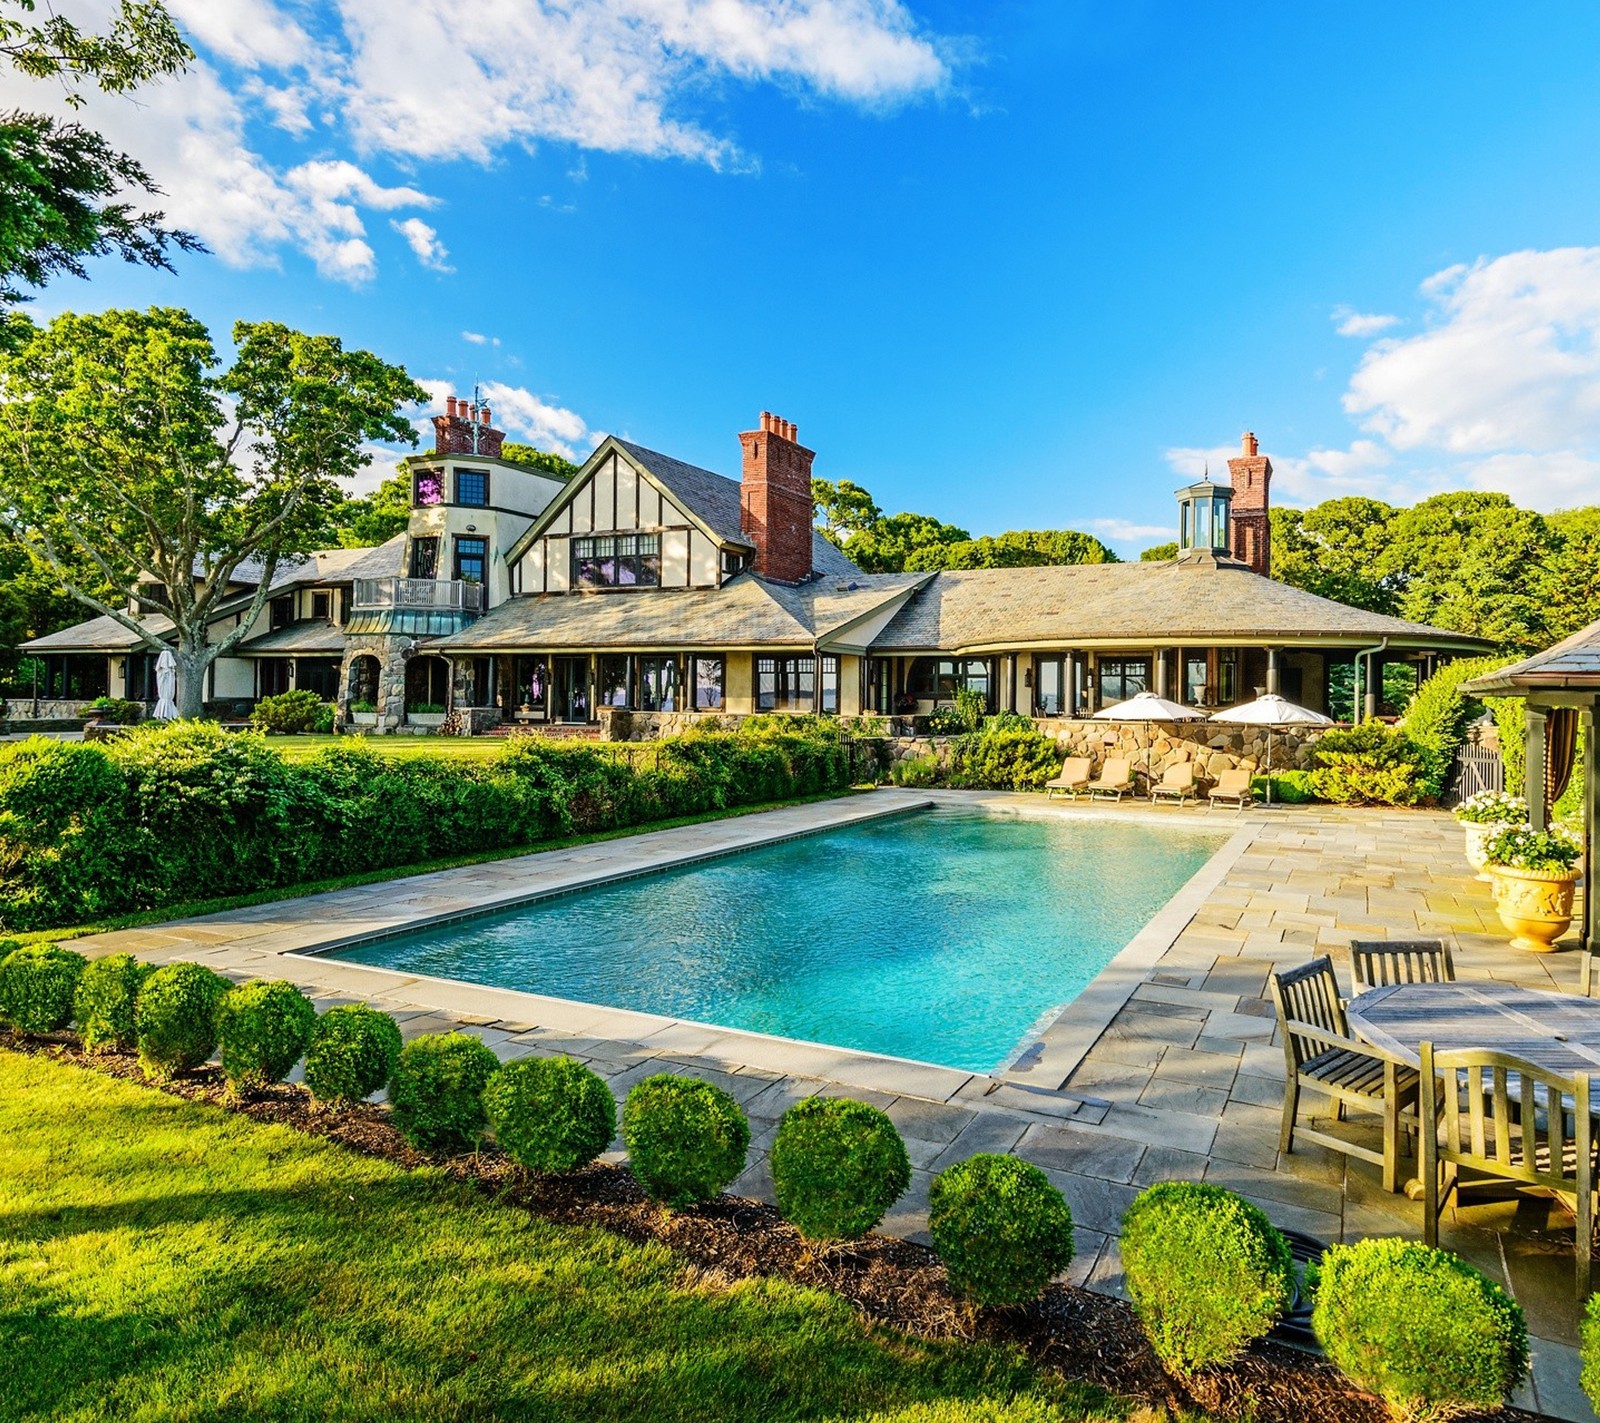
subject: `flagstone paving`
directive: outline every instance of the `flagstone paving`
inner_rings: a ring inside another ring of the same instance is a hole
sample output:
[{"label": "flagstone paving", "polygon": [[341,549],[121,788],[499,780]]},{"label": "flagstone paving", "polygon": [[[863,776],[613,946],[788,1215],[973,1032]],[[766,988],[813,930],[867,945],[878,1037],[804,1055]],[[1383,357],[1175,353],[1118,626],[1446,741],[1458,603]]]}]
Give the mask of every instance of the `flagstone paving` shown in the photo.
[{"label": "flagstone paving", "polygon": [[[882,1228],[925,1240],[928,1185],[937,1171],[978,1151],[1011,1151],[1041,1166],[1068,1196],[1078,1228],[1073,1281],[1120,1294],[1116,1232],[1121,1213],[1142,1187],[1166,1179],[1206,1179],[1250,1197],[1278,1224],[1329,1242],[1376,1234],[1421,1235],[1421,1204],[1380,1191],[1376,1169],[1313,1146],[1283,1157],[1276,1148],[1285,1067],[1266,988],[1268,973],[1328,952],[1346,984],[1351,939],[1440,936],[1454,944],[1458,976],[1576,993],[1578,954],[1529,955],[1509,949],[1486,887],[1469,877],[1456,824],[1442,813],[1283,807],[1237,815],[1166,807],[1048,805],[1035,797],[948,792],[883,792],[641,835],[79,941],[87,953],[130,951],[150,960],[200,959],[231,975],[291,978],[325,1005],[361,998],[395,1013],[406,1036],[455,1029],[476,1033],[501,1057],[569,1052],[605,1075],[620,1098],[635,1081],[664,1070],[702,1077],[726,1088],[743,1104],[753,1127],[750,1165],[734,1190],[771,1199],[766,1153],[784,1109],[807,1094],[849,1095],[883,1107],[905,1135],[914,1181]],[[1226,846],[1067,1010],[1003,1072],[986,1076],[608,1008],[347,964],[305,951],[516,903],[527,898],[932,803],[978,804],[1009,813],[1197,819],[1231,834]],[[1569,1419],[1594,1419],[1577,1385],[1577,1306],[1571,1283],[1571,1220],[1542,1201],[1475,1205],[1444,1221],[1444,1242],[1505,1283],[1526,1307],[1535,1344],[1535,1379],[1520,1402]]]}]

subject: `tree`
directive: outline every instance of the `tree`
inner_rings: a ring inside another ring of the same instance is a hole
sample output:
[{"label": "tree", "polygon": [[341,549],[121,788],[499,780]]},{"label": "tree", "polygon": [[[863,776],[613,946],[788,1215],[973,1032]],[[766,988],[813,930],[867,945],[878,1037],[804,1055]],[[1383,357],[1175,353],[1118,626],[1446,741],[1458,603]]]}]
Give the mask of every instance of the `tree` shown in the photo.
[{"label": "tree", "polygon": [[916,550],[942,544],[966,542],[972,537],[967,531],[929,516],[911,513],[882,516],[869,528],[848,536],[844,545],[845,554],[865,572],[903,572],[908,558]]},{"label": "tree", "polygon": [[[342,495],[340,483],[370,461],[364,442],[383,439],[416,443],[415,431],[401,407],[427,399],[406,371],[364,351],[347,351],[335,337],[306,335],[274,322],[238,322],[231,333],[238,355],[223,371],[205,325],[180,309],[63,315],[43,328],[17,315],[8,319],[15,340],[0,360],[0,525],[78,602],[118,622],[156,651],[167,645],[121,599],[144,580],[159,591],[137,597],[142,610],[163,612],[174,624],[178,707],[184,717],[200,713],[206,669],[238,644],[254,625],[280,566],[328,540]],[[260,582],[240,621],[213,644],[207,628],[237,568],[248,559],[260,564]]]},{"label": "tree", "polygon": [[539,470],[565,480],[577,473],[579,466],[559,454],[539,449],[533,446],[516,443],[507,443],[502,446],[501,459]]},{"label": "tree", "polygon": [[1143,550],[1140,554],[1140,562],[1166,561],[1174,559],[1178,556],[1179,549],[1177,541],[1173,540]]},{"label": "tree", "polygon": [[[0,307],[26,299],[17,282],[39,288],[60,272],[83,276],[86,258],[116,252],[129,261],[170,269],[170,250],[204,250],[194,236],[162,227],[160,212],[140,212],[127,202],[110,200],[127,191],[160,194],[142,166],[91,130],[39,114],[16,111],[0,116]],[[113,23],[104,33],[86,32],[59,14],[37,23],[19,17],[34,14],[35,0],[0,0],[0,55],[24,76],[56,82],[74,107],[83,102],[81,90],[87,82],[108,93],[122,93],[158,77],[180,73],[194,56],[160,0],[122,0]]]},{"label": "tree", "polygon": [[335,511],[333,520],[341,547],[369,547],[381,544],[407,529],[411,515],[412,483],[408,466],[402,463],[394,474],[385,479],[371,495],[344,500]]},{"label": "tree", "polygon": [[1393,572],[1380,572],[1391,538],[1391,526],[1398,511],[1383,502],[1361,497],[1346,497],[1326,501],[1308,510],[1275,508],[1270,511],[1273,578],[1350,606],[1392,615],[1397,611],[1397,578]]},{"label": "tree", "polygon": [[1600,507],[1592,506],[1557,512],[1547,518],[1546,525],[1553,539],[1537,581],[1537,594],[1544,613],[1547,637],[1560,640],[1600,619]]},{"label": "tree", "polygon": [[911,553],[905,560],[905,571],[976,569],[1119,562],[1117,556],[1097,538],[1074,530],[1048,530],[1044,531],[1009,531],[1000,535],[926,546]]},{"label": "tree", "polygon": [[819,528],[825,537],[842,549],[850,536],[871,530],[882,520],[882,511],[866,490],[849,479],[836,482],[813,478],[812,493]]}]

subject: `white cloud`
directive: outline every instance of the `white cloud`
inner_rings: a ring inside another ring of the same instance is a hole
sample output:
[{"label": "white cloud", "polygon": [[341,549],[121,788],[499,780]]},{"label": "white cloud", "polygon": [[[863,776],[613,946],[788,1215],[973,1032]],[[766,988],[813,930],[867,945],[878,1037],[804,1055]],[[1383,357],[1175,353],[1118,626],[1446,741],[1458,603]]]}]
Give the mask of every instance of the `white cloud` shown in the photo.
[{"label": "white cloud", "polygon": [[443,273],[453,272],[454,268],[449,265],[447,249],[439,239],[435,229],[416,216],[401,220],[391,220],[390,226],[404,237],[420,264],[425,267]]},{"label": "white cloud", "polygon": [[470,331],[463,331],[461,335],[462,339],[471,344],[481,346],[499,347],[501,343],[500,338]]},{"label": "white cloud", "polygon": [[1133,541],[1153,540],[1166,541],[1176,537],[1176,525],[1140,524],[1123,518],[1097,518],[1083,521],[1085,529],[1113,542],[1126,543]]},{"label": "white cloud", "polygon": [[[577,461],[599,444],[604,433],[591,429],[580,413],[550,402],[525,388],[491,380],[480,387],[481,398],[491,406],[494,424],[515,441],[526,442]],[[469,398],[473,392],[459,381],[426,377],[418,382],[428,391],[430,399],[415,421],[425,449],[432,448],[432,415],[445,413],[447,397]]]},{"label": "white cloud", "polygon": [[1175,474],[1192,481],[1198,481],[1207,474],[1221,482],[1227,482],[1227,459],[1238,456],[1239,448],[1236,444],[1208,447],[1170,447],[1164,451],[1164,457]]},{"label": "white cloud", "polygon": [[1400,317],[1384,314],[1362,314],[1347,306],[1339,306],[1332,312],[1332,318],[1335,322],[1338,335],[1365,339],[1376,336],[1398,324]]}]

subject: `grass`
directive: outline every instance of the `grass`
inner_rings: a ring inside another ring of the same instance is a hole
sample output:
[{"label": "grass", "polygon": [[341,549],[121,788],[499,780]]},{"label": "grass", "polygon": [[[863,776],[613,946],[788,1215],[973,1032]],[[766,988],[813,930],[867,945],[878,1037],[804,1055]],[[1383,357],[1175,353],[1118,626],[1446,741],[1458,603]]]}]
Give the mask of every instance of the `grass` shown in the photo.
[{"label": "grass", "polygon": [[781,801],[703,812],[698,814],[513,847],[362,872],[232,896],[204,899],[112,916],[82,924],[5,935],[16,943],[61,942],[91,935],[151,925],[424,874],[573,847],[792,806],[835,799],[869,788],[857,787],[849,791],[834,791]]},{"label": "grass", "polygon": [[57,1062],[0,1052],[0,1357],[7,1361],[0,1420],[239,1419],[618,1420],[899,1420],[903,1423],[1029,1423],[1118,1413],[1036,1373],[1016,1354],[993,1346],[919,1342],[866,1326],[837,1298],[770,1280],[725,1284],[688,1270],[661,1246],[634,1244],[600,1230],[557,1226],[493,1202],[434,1171],[407,1171],[311,1138]]},{"label": "grass", "polygon": [[317,734],[268,736],[268,745],[288,761],[308,759],[317,752],[333,746],[348,746],[355,740],[394,759],[436,758],[454,760],[490,761],[504,751],[506,744],[503,738],[411,735],[366,736],[354,733],[345,735]]}]

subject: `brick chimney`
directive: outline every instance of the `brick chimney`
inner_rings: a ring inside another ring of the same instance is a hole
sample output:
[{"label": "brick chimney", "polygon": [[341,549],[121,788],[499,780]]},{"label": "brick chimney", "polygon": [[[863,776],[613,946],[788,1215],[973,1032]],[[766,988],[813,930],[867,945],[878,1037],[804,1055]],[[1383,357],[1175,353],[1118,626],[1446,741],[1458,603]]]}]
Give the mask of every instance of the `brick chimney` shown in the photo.
[{"label": "brick chimney", "polygon": [[743,533],[757,550],[753,569],[758,575],[782,583],[800,583],[811,577],[814,510],[810,476],[815,453],[797,443],[797,426],[768,412],[762,412],[758,429],[738,435],[742,446],[741,507]]},{"label": "brick chimney", "polygon": [[1270,459],[1260,454],[1258,440],[1253,432],[1245,432],[1241,438],[1241,456],[1227,461],[1234,491],[1231,507],[1232,555],[1262,576],[1271,576],[1271,550],[1269,510],[1269,489],[1272,470]]},{"label": "brick chimney", "polygon": [[446,414],[432,417],[435,434],[434,454],[477,456],[500,458],[504,432],[491,427],[491,412],[488,404],[476,405],[463,398],[449,396],[446,402]]}]

